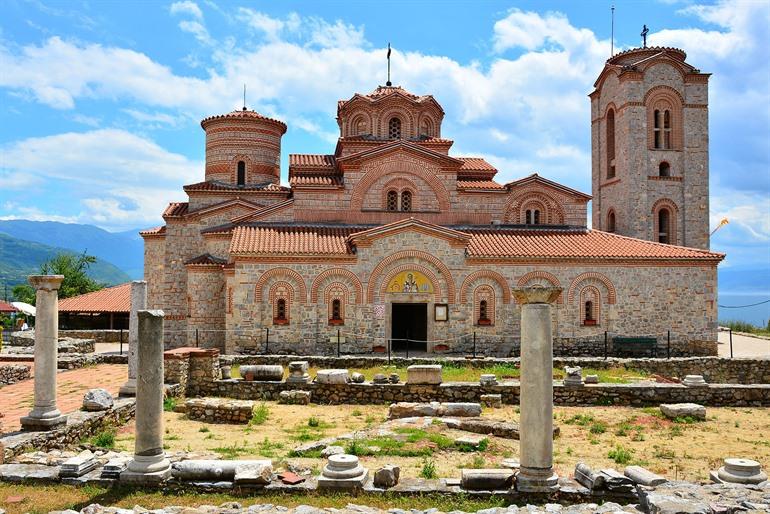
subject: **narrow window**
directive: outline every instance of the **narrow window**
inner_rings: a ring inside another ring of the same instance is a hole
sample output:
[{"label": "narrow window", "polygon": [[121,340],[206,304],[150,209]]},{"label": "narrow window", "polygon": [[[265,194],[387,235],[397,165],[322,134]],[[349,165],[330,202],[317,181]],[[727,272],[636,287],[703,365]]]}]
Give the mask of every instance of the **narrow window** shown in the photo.
[{"label": "narrow window", "polygon": [[663,208],[659,210],[658,215],[658,242],[666,244],[669,244],[670,240],[670,213],[668,209]]},{"label": "narrow window", "polygon": [[533,223],[536,225],[540,224],[540,211],[536,209],[535,211],[534,209],[533,219]]},{"label": "narrow window", "polygon": [[525,224],[528,225],[532,224],[532,210],[528,210],[530,209],[526,210],[525,220]]},{"label": "narrow window", "polygon": [[412,210],[412,193],[409,191],[403,191],[401,194],[401,211],[408,212]]},{"label": "narrow window", "polygon": [[331,320],[334,321],[340,321],[342,320],[341,311],[341,301],[338,299],[334,299],[332,302],[332,315]]},{"label": "narrow window", "polygon": [[589,300],[585,302],[584,309],[584,324],[588,325],[590,324],[594,324],[593,307],[593,302]]},{"label": "narrow window", "polygon": [[286,318],[286,300],[284,299],[278,299],[277,302],[277,313],[276,318],[280,320],[285,320]]},{"label": "narrow window", "polygon": [[488,314],[488,304],[487,300],[481,300],[479,304],[479,313],[478,324],[489,324],[490,320]]},{"label": "narrow window", "polygon": [[607,223],[607,231],[611,233],[614,233],[616,229],[615,226],[616,221],[615,217],[615,213],[612,211],[608,214]]},{"label": "narrow window", "polygon": [[401,139],[401,121],[398,117],[394,117],[389,120],[389,139]]},{"label": "narrow window", "polygon": [[610,110],[607,115],[606,128],[607,162],[607,178],[610,179],[615,177],[615,121],[614,110]]},{"label": "narrow window", "polygon": [[672,141],[671,118],[671,114],[669,110],[665,110],[663,114],[664,147],[666,149],[672,149]]},{"label": "narrow window", "polygon": [[665,162],[661,162],[659,166],[659,176],[662,177],[670,177],[670,167],[669,163]]},{"label": "narrow window", "polygon": [[246,173],[246,167],[244,161],[238,161],[237,168],[237,186],[241,186],[245,185]]},{"label": "narrow window", "polygon": [[659,110],[655,110],[653,114],[654,129],[654,148],[658,149],[662,148],[661,127],[661,113]]},{"label": "narrow window", "polygon": [[387,194],[387,203],[386,207],[388,211],[398,211],[398,193],[394,190],[390,190]]},{"label": "narrow window", "polygon": [[431,121],[427,118],[426,118],[422,120],[421,127],[421,135],[426,137],[430,137],[432,134],[432,130]]}]

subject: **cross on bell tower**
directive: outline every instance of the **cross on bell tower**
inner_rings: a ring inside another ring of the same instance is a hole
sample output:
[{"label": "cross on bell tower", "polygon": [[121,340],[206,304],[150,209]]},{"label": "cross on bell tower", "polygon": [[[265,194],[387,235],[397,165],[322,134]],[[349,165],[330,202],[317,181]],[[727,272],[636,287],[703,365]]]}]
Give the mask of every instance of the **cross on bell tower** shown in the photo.
[{"label": "cross on bell tower", "polygon": [[643,38],[643,47],[646,48],[647,46],[647,36],[649,32],[649,30],[646,25],[644,23],[642,32],[640,34]]}]

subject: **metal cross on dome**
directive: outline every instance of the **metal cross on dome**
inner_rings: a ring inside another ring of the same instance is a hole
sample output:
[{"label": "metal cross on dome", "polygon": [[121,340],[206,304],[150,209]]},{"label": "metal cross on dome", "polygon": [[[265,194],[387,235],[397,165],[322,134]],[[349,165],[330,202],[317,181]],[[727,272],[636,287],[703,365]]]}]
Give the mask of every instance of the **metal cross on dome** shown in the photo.
[{"label": "metal cross on dome", "polygon": [[646,48],[647,46],[647,36],[649,32],[649,30],[646,25],[644,23],[642,32],[640,34],[643,38],[643,47]]}]

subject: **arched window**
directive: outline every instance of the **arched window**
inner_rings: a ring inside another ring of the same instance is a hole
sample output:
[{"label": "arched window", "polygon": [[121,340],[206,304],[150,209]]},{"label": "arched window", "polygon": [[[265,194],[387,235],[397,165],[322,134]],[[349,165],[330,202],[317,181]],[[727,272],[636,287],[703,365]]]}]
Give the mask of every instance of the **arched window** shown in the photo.
[{"label": "arched window", "polygon": [[398,117],[394,117],[389,120],[389,139],[401,139],[401,121]]},{"label": "arched window", "polygon": [[653,130],[654,136],[654,149],[672,149],[672,125],[671,112],[668,108],[663,110],[657,109],[653,112],[654,120],[654,126]]},{"label": "arched window", "polygon": [[610,211],[607,217],[607,232],[614,233],[616,229],[616,217],[614,211]]},{"label": "arched window", "polygon": [[525,219],[525,224],[528,225],[532,224],[532,210],[526,210]]},{"label": "arched window", "polygon": [[409,191],[403,191],[401,194],[401,211],[408,212],[412,210],[412,193]]},{"label": "arched window", "polygon": [[534,224],[535,226],[540,224],[540,209],[527,209],[525,215],[525,224],[530,225]]},{"label": "arched window", "polygon": [[670,232],[671,218],[669,210],[665,208],[661,208],[658,212],[658,231],[657,238],[658,242],[666,244],[670,243],[672,234]]},{"label": "arched window", "polygon": [[584,303],[584,325],[590,325],[595,324],[594,313],[593,302],[589,300]]},{"label": "arched window", "polygon": [[670,177],[670,167],[669,163],[664,161],[660,163],[659,168],[659,176],[662,177]]},{"label": "arched window", "polygon": [[431,120],[428,118],[424,118],[421,123],[421,129],[420,131],[422,136],[424,136],[429,137],[433,135],[433,132]]},{"label": "arched window", "polygon": [[331,316],[330,322],[338,322],[342,321],[342,316],[341,299],[335,299],[332,301]]},{"label": "arched window", "polygon": [[285,298],[279,298],[276,302],[276,306],[275,313],[274,322],[279,323],[285,323],[288,321],[287,312],[287,303]]},{"label": "arched window", "polygon": [[614,110],[610,109],[607,114],[606,127],[606,141],[607,149],[606,147],[607,159],[607,178],[609,179],[614,178],[616,174],[615,167],[615,119]]},{"label": "arched window", "polygon": [[389,211],[398,211],[398,193],[394,190],[390,190],[387,194],[387,202],[386,209]]},{"label": "arched window", "polygon": [[540,211],[537,209],[535,209],[533,213],[533,223],[536,225],[540,224]]},{"label": "arched window", "polygon": [[246,179],[246,166],[244,161],[238,161],[237,166],[237,186],[241,186],[245,185]]},{"label": "arched window", "polygon": [[488,304],[487,300],[481,300],[479,306],[479,315],[478,324],[484,324],[489,323],[488,310]]}]

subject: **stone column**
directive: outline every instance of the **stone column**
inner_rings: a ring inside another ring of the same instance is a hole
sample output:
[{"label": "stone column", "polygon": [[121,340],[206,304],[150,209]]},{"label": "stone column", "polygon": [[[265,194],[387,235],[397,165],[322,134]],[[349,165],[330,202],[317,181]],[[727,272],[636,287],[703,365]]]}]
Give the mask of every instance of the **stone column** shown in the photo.
[{"label": "stone column", "polygon": [[138,315],[138,368],[136,385],[136,408],[135,453],[126,470],[120,476],[120,480],[138,483],[157,483],[167,479],[171,474],[170,463],[165,457],[163,446],[164,355],[163,340],[163,310],[139,310]]},{"label": "stone column", "polygon": [[138,322],[137,311],[146,309],[147,297],[147,282],[143,280],[131,281],[129,326],[128,345],[128,379],[124,385],[120,388],[119,395],[129,397],[136,395],[137,357],[138,333]]},{"label": "stone column", "polygon": [[556,489],[558,477],[553,471],[553,353],[551,303],[558,298],[562,288],[546,287],[523,287],[514,289],[514,295],[521,307],[520,412],[520,472],[517,479],[517,487],[519,491],[532,492],[549,492]]},{"label": "stone column", "polygon": [[63,275],[33,275],[28,277],[29,282],[36,290],[36,315],[34,361],[34,407],[27,416],[21,418],[22,430],[51,430],[66,423],[67,417],[61,413],[56,404],[56,384],[58,349],[58,289],[64,277]]}]

